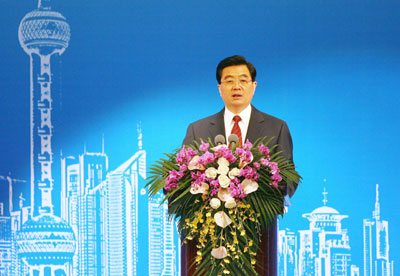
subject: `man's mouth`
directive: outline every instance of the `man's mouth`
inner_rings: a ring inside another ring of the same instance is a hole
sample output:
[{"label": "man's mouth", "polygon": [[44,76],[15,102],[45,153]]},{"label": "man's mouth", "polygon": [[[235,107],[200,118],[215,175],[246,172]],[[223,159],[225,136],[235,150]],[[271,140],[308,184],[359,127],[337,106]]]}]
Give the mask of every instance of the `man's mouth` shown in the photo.
[{"label": "man's mouth", "polygon": [[243,96],[240,94],[234,94],[231,96],[235,99],[241,98]]}]

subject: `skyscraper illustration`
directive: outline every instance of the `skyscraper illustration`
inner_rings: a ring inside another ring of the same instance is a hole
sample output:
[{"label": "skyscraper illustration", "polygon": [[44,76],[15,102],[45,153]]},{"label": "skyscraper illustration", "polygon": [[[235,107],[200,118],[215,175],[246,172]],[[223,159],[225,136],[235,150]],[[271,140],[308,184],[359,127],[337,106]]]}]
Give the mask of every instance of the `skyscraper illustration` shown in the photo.
[{"label": "skyscraper illustration", "polygon": [[10,177],[6,177],[0,176],[0,195],[9,195],[8,202],[4,200],[0,199],[0,276],[10,275],[12,270],[12,246],[13,240],[11,228],[11,224],[10,207],[12,210],[12,194],[10,190],[12,189],[12,183]]},{"label": "skyscraper illustration", "polygon": [[52,190],[54,183],[52,172],[53,155],[51,142],[53,129],[51,118],[52,104],[51,86],[52,82],[52,77],[50,60],[53,55],[61,55],[68,46],[70,38],[70,28],[65,18],[59,13],[51,10],[49,0],[39,0],[38,9],[28,13],[22,20],[19,27],[19,39],[21,46],[30,57],[30,141],[31,159],[30,163],[31,181],[31,197],[32,215],[35,216],[46,213],[52,213],[53,209],[52,200]]},{"label": "skyscraper illustration", "polygon": [[52,170],[53,157],[52,146],[52,122],[51,118],[52,104],[51,88],[52,78],[50,59],[54,54],[61,55],[68,46],[70,35],[70,28],[65,18],[59,13],[51,10],[50,0],[39,0],[37,9],[27,14],[21,21],[18,34],[21,46],[30,57],[30,156],[31,212],[30,217],[22,226],[18,233],[17,240],[17,248],[18,256],[29,268],[29,275],[41,275],[45,276],[56,275],[70,275],[70,264],[75,251],[75,238],[72,228],[62,219],[53,215],[52,193],[54,182]]},{"label": "skyscraper illustration", "polygon": [[279,253],[279,276],[294,275],[298,275],[298,241],[296,233],[288,230],[279,230],[279,239],[278,243],[279,247],[278,251]]},{"label": "skyscraper illustration", "polygon": [[0,204],[0,230],[0,244],[0,276],[10,275],[12,263],[12,241],[11,222],[11,218],[8,216],[4,216],[4,214],[2,210],[1,211],[2,207]]},{"label": "skyscraper illustration", "polygon": [[100,190],[94,189],[100,185],[105,178],[108,168],[108,158],[104,151],[100,153],[91,153],[85,152],[77,158],[71,157],[62,158],[62,188],[61,193],[62,201],[61,212],[62,216],[71,226],[75,234],[77,241],[77,254],[75,254],[73,262],[73,275],[104,275],[104,260],[101,255],[103,239],[103,234],[101,215],[102,211]]},{"label": "skyscraper illustration", "polygon": [[376,183],[376,195],[375,208],[372,214],[372,218],[366,219],[363,220],[363,247],[364,267],[363,265],[364,276],[393,276],[394,262],[389,259],[389,236],[388,221],[381,219],[380,214],[379,189],[379,185]]},{"label": "skyscraper illustration", "polygon": [[139,217],[146,215],[145,210],[141,210],[139,215],[138,204],[139,189],[138,184],[140,178],[146,179],[146,152],[142,147],[142,132],[138,129],[139,134],[138,139],[139,150],[130,158],[113,171],[108,171],[108,157],[104,152],[104,140],[102,153],[91,153],[85,152],[77,158],[70,156],[62,158],[62,215],[70,224],[77,237],[77,253],[74,257],[73,264],[73,275],[137,275],[138,255],[139,248],[138,244],[139,236]]},{"label": "skyscraper illustration", "polygon": [[108,173],[105,180],[98,188],[104,196],[102,198],[104,228],[105,252],[105,275],[137,275],[138,251],[138,215],[138,183],[139,177],[146,178],[146,151],[140,150],[116,169]]},{"label": "skyscraper illustration", "polygon": [[[94,153],[85,152],[77,158],[70,156],[62,157],[62,169],[61,212],[62,216],[71,226],[75,234],[77,242],[77,252],[73,259],[73,275],[89,276],[94,275],[177,275],[174,239],[174,222],[168,218],[168,208],[166,203],[160,205],[163,196],[160,195],[153,200],[148,201],[147,193],[145,189],[139,187],[140,181],[146,178],[146,152],[143,148],[142,134],[139,126],[138,131],[138,150],[132,157],[112,171],[108,171],[108,157],[104,152],[104,145],[102,152]],[[143,249],[139,245],[139,241],[149,244],[149,255],[143,256],[143,250],[141,253],[142,258],[148,258],[148,263],[139,260],[139,251]],[[146,202],[139,205],[139,194],[146,196]],[[138,264],[149,264],[145,269],[141,268],[142,274],[138,272]],[[148,224],[143,225],[144,217],[148,218]]]},{"label": "skyscraper illustration", "polygon": [[351,272],[350,276],[360,276],[360,268],[355,265],[351,265]]},{"label": "skyscraper illustration", "polygon": [[357,266],[351,264],[351,250],[347,230],[342,228],[342,220],[349,216],[339,214],[339,212],[333,208],[326,205],[327,201],[327,193],[324,188],[323,197],[323,206],[317,208],[310,213],[303,214],[303,217],[308,219],[309,223],[309,229],[305,230],[299,230],[296,235],[295,231],[285,230],[279,230],[279,244],[278,248],[279,258],[279,272],[281,276],[297,275],[302,276],[306,275],[319,276],[336,276],[359,275],[359,270]]},{"label": "skyscraper illustration", "polygon": [[312,213],[303,214],[303,217],[308,219],[310,223],[309,229],[299,231],[300,237],[299,260],[299,270],[302,275],[333,275],[337,276],[341,275],[345,276],[350,274],[350,268],[351,254],[348,234],[346,229],[342,229],[341,219],[347,218],[347,215],[340,215],[338,211],[330,207],[326,206],[327,201],[326,197],[327,193],[324,189],[324,195],[323,206],[316,209]]},{"label": "skyscraper illustration", "polygon": [[9,176],[0,176],[0,194],[8,197],[3,197],[3,200],[0,200],[0,276],[19,275],[25,275],[29,272],[27,266],[18,258],[16,245],[17,233],[21,230],[21,226],[29,219],[31,207],[25,205],[25,199],[21,193],[18,198],[17,204],[14,204],[14,192],[13,188],[14,184],[23,184],[27,182],[24,180],[15,179]]},{"label": "skyscraper illustration", "polygon": [[174,229],[175,227],[174,222],[168,215],[168,204],[165,202],[161,204],[163,196],[160,194],[149,201],[149,276],[173,276],[177,274],[176,265],[176,252],[174,242]]}]

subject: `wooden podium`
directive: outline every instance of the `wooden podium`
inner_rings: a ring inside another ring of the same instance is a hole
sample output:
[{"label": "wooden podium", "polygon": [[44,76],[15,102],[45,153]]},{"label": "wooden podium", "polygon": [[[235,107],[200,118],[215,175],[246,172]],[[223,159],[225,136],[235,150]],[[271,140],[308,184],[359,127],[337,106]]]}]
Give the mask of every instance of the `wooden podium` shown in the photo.
[{"label": "wooden podium", "polygon": [[[261,236],[260,249],[257,253],[256,268],[257,273],[261,276],[277,276],[277,265],[278,267],[277,258],[277,224],[274,224],[267,229]],[[181,276],[192,276],[194,273],[196,267],[194,265],[191,269],[190,267],[194,260],[196,256],[197,249],[196,246],[196,242],[192,241],[188,241],[188,243],[183,245],[181,251]],[[250,275],[236,275],[230,274],[233,276],[252,276]]]}]

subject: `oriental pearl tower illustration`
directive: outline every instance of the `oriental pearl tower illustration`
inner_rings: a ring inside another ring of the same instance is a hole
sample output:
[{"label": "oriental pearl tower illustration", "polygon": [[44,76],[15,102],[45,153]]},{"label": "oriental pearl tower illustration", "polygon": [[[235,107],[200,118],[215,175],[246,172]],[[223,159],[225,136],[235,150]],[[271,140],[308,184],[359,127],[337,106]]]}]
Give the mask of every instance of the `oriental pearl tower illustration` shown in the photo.
[{"label": "oriental pearl tower illustration", "polygon": [[54,184],[59,185],[58,181],[54,182],[52,175],[52,169],[53,157],[51,140],[53,127],[51,122],[52,102],[51,88],[52,78],[50,59],[54,55],[61,55],[68,46],[70,38],[70,28],[65,18],[59,13],[51,10],[50,0],[38,0],[38,8],[28,13],[22,20],[19,27],[19,39],[21,46],[30,58],[30,131],[31,217],[22,226],[17,238],[18,256],[29,268],[29,275],[47,276],[60,275],[71,275],[70,266],[75,250],[75,237],[72,229],[64,220],[53,215],[52,192]]}]

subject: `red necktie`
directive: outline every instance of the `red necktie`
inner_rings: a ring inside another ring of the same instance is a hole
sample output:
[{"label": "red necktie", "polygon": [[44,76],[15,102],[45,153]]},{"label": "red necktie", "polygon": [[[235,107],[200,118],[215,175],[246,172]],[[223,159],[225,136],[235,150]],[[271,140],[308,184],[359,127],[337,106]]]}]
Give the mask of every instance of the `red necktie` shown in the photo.
[{"label": "red necktie", "polygon": [[239,121],[241,121],[241,117],[237,115],[236,114],[233,118],[234,122],[234,125],[232,129],[231,134],[234,134],[238,136],[239,140],[238,147],[241,147],[242,145],[242,137],[241,130],[239,126]]}]

